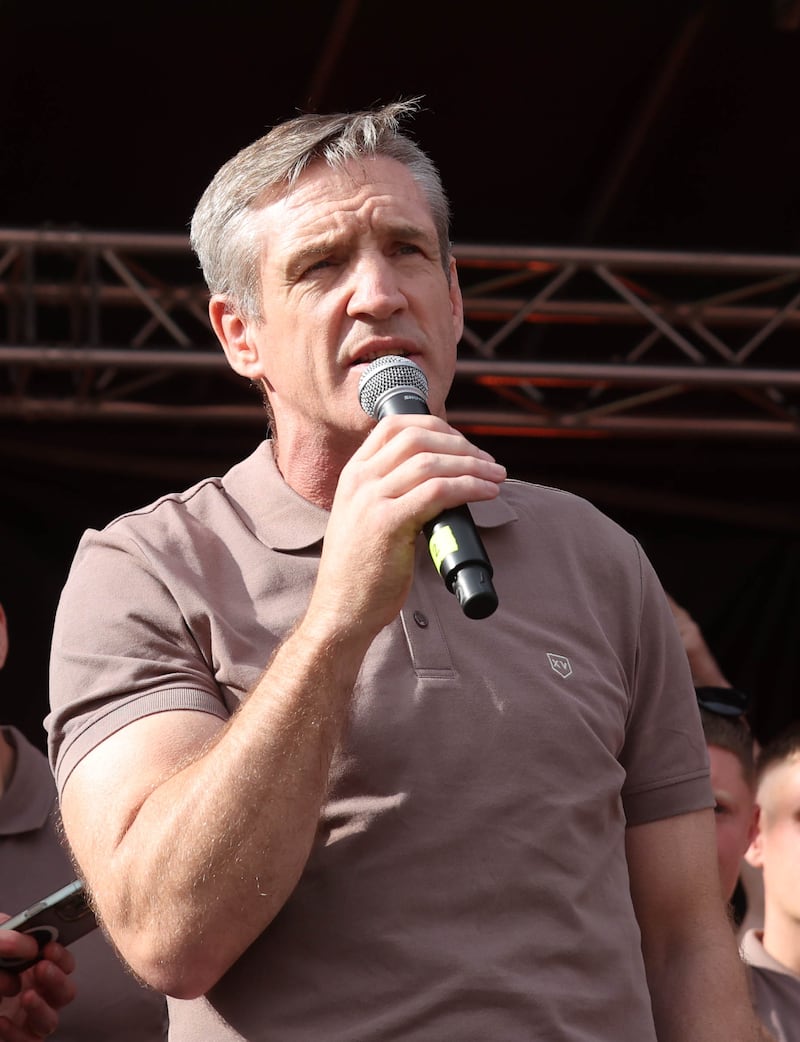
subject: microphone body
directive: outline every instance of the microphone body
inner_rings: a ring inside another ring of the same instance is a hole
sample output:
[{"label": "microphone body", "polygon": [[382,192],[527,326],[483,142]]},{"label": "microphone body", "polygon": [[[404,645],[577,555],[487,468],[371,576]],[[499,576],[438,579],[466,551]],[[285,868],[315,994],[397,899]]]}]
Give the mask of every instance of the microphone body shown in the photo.
[{"label": "microphone body", "polygon": [[[485,618],[494,612],[498,605],[498,598],[492,582],[493,570],[467,504],[442,512],[422,527],[431,557],[448,590],[455,595],[466,617],[476,619]],[[359,401],[365,412],[377,421],[388,415],[430,414],[427,405],[427,379],[419,366],[402,356],[386,356],[375,360],[366,368],[359,385]]]}]

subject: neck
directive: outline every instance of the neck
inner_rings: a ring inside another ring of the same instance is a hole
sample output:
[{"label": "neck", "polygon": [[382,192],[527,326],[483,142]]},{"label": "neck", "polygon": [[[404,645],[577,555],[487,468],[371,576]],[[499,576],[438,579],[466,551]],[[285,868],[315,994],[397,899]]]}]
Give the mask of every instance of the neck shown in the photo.
[{"label": "neck", "polygon": [[328,436],[305,437],[301,440],[289,438],[282,434],[280,440],[275,442],[275,458],[279,471],[288,485],[305,499],[327,510],[331,508],[342,470],[362,440],[364,435],[346,439],[346,444],[335,444]]}]

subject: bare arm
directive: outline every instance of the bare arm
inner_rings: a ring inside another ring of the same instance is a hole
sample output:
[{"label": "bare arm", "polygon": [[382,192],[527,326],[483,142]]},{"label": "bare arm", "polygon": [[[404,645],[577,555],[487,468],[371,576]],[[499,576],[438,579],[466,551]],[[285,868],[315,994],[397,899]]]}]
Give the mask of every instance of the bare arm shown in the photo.
[{"label": "bare arm", "polygon": [[701,629],[687,610],[676,602],[671,596],[666,595],[689,661],[692,677],[696,686],[727,687],[731,686],[707,644]]},{"label": "bare arm", "polygon": [[747,980],[719,887],[712,811],[682,815],[627,829],[627,850],[632,896],[642,935],[642,946],[659,1042],[759,1042],[772,1038],[753,1012]]},{"label": "bare arm", "polygon": [[208,990],[274,918],[297,882],[311,848],[325,795],[331,758],[342,733],[359,669],[374,636],[398,614],[411,582],[416,536],[423,522],[445,508],[470,499],[493,498],[505,471],[435,417],[402,417],[379,424],[343,471],[330,517],[317,582],[305,616],[273,658],[258,684],[226,726],[205,714],[170,712],[140,720],[107,739],[80,762],[64,788],[62,811],[66,832],[108,931],[134,970],[159,991],[191,998]]}]

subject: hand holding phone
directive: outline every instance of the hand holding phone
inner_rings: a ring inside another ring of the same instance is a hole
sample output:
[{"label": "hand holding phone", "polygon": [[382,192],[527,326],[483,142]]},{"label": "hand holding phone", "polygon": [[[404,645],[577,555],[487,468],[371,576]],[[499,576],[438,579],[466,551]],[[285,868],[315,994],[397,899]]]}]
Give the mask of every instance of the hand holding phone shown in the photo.
[{"label": "hand holding phone", "polygon": [[41,958],[42,949],[52,940],[66,947],[97,927],[97,921],[87,899],[83,883],[77,879],[66,886],[49,895],[1,924],[0,930],[13,930],[33,936],[38,945],[38,954],[29,959],[0,956],[0,969],[20,973],[31,966]]}]

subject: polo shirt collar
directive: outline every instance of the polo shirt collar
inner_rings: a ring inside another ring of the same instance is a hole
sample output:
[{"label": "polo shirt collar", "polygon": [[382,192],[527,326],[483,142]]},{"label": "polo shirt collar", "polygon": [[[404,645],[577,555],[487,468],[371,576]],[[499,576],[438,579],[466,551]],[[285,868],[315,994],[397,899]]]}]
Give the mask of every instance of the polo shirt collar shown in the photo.
[{"label": "polo shirt collar", "polygon": [[223,479],[223,486],[247,524],[259,539],[272,550],[296,551],[308,548],[322,541],[329,516],[329,512],[303,498],[284,481],[275,461],[272,441],[267,439],[248,457],[232,468]]},{"label": "polo shirt collar", "polygon": [[791,970],[777,960],[767,952],[763,945],[763,930],[749,929],[745,934],[741,944],[741,949],[746,961],[750,964],[759,968],[769,970],[773,972],[795,977]]},{"label": "polo shirt collar", "polygon": [[[264,544],[274,550],[291,552],[307,549],[322,541],[329,517],[329,512],[303,498],[284,481],[275,461],[272,441],[267,439],[248,457],[232,468],[223,478],[223,487],[234,502],[244,521]],[[470,509],[478,528],[492,528],[517,520],[517,514],[506,501],[502,493],[495,500],[470,503]]]}]

